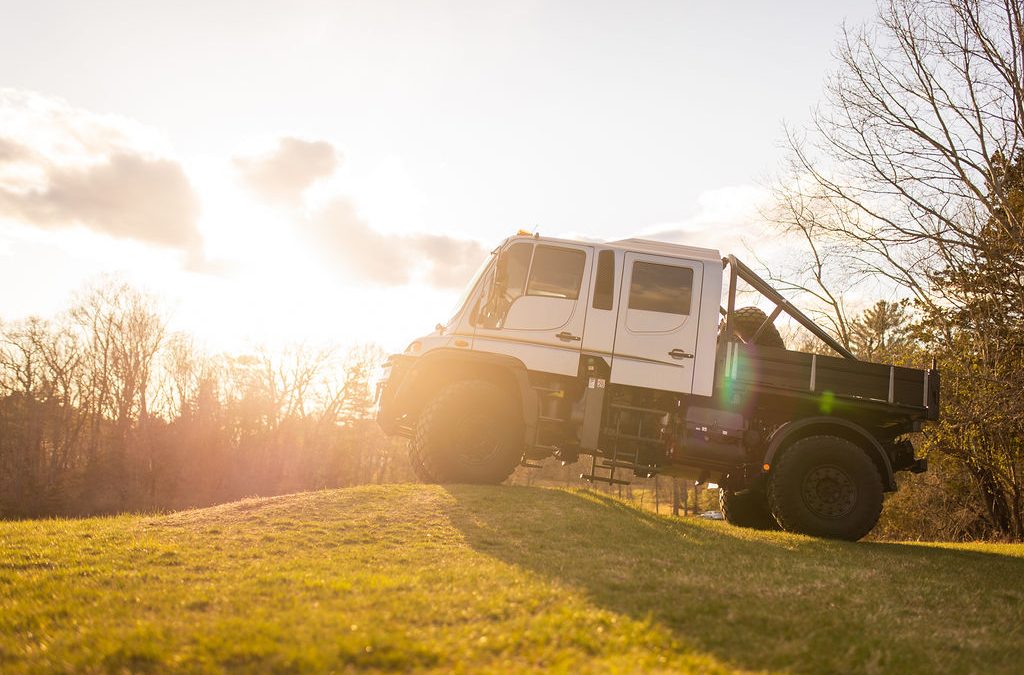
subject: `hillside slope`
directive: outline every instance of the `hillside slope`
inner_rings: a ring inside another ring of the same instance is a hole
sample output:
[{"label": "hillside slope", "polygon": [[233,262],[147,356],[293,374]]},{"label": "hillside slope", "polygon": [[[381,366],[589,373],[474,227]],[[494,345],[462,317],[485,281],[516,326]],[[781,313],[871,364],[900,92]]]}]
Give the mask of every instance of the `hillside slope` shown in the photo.
[{"label": "hillside slope", "polygon": [[1024,637],[1024,545],[939,546],[824,542],[793,535],[756,533],[713,522],[682,521],[648,514],[597,494],[532,488],[405,485],[357,488],[245,501],[213,508],[156,516],[0,523],[0,671],[219,670],[268,671],[338,670],[347,668],[464,670],[546,668],[565,670],[745,670],[950,672],[1019,670]]}]

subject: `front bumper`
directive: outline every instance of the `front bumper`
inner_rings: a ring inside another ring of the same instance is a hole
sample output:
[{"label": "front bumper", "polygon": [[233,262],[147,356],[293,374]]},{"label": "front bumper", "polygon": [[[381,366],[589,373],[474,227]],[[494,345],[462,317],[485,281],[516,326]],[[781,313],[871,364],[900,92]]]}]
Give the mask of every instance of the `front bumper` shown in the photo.
[{"label": "front bumper", "polygon": [[408,370],[405,358],[401,355],[390,355],[378,369],[373,382],[374,397],[373,412],[376,422],[387,435],[395,435],[401,433],[403,427],[402,422],[404,414],[397,405],[396,394],[403,378]]}]

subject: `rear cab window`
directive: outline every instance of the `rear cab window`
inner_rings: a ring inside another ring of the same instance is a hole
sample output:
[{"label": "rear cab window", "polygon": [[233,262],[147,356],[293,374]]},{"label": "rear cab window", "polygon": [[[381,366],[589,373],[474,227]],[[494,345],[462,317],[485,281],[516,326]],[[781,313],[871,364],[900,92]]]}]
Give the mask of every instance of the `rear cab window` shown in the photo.
[{"label": "rear cab window", "polygon": [[675,266],[643,261],[636,261],[633,266],[628,308],[631,309],[686,316],[690,314],[694,272],[692,268]]}]

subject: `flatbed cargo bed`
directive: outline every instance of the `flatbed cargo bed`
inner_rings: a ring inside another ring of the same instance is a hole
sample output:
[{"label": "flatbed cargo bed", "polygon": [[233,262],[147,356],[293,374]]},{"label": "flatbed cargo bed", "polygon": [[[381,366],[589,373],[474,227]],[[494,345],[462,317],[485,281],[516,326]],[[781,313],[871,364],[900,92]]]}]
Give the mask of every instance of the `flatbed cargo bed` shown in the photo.
[{"label": "flatbed cargo bed", "polygon": [[912,418],[932,420],[937,419],[940,378],[937,371],[878,364],[819,354],[812,354],[766,346],[729,342],[719,360],[716,380],[719,391],[734,394],[741,392],[807,397],[816,400],[843,400],[860,407],[884,406],[890,415],[901,411]]}]

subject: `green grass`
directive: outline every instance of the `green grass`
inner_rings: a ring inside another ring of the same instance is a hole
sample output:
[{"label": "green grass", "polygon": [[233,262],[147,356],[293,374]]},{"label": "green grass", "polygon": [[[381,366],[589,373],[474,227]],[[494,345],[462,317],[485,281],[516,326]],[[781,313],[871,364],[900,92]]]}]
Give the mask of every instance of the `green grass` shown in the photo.
[{"label": "green grass", "polygon": [[930,545],[826,542],[782,533],[757,533],[714,522],[662,518],[592,493],[517,487],[389,486],[357,488],[261,499],[161,516],[0,523],[0,672],[89,671],[342,671],[347,669],[479,671],[539,669],[562,671],[676,671],[757,670],[895,672],[1020,672],[1024,657],[1024,545]]}]

